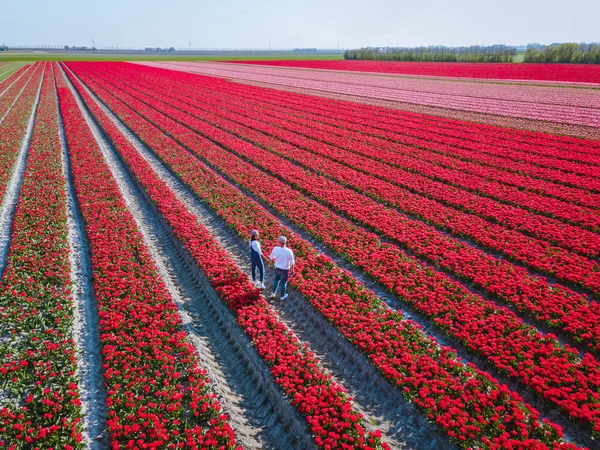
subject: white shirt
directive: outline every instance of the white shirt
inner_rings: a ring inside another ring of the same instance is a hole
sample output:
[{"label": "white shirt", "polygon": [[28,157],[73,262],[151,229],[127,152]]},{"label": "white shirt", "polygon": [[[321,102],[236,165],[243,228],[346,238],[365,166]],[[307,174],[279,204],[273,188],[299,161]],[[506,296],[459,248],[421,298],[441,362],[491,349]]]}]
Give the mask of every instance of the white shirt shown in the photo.
[{"label": "white shirt", "polygon": [[261,247],[260,243],[256,240],[252,241],[250,241],[250,247],[260,255],[262,255]]},{"label": "white shirt", "polygon": [[275,267],[284,270],[289,270],[293,264],[295,264],[293,251],[286,247],[275,246],[271,252],[270,259],[275,259]]}]

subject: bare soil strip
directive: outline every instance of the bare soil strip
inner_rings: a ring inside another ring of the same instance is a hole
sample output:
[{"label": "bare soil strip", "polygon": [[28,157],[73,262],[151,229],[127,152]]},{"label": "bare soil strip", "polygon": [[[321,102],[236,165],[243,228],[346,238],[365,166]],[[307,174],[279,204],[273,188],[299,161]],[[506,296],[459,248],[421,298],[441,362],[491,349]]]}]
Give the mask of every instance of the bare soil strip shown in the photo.
[{"label": "bare soil strip", "polygon": [[13,171],[6,189],[0,208],[0,280],[6,266],[8,253],[12,234],[12,226],[24,175],[30,142],[32,137],[35,116],[39,102],[44,75],[43,71],[37,93],[23,140],[14,164]]},{"label": "bare soil strip", "polygon": [[[82,215],[76,195],[62,119],[59,112],[59,131],[67,197],[68,237],[71,251],[69,256],[71,267],[72,293],[74,304],[74,339],[77,345],[78,371],[80,398],[82,402],[84,437],[87,448],[93,450],[104,450],[110,448],[109,437],[107,431],[107,416],[106,393],[102,370],[102,363],[96,298],[93,287],[91,258]],[[57,95],[56,101],[59,108]]]},{"label": "bare soil strip", "polygon": [[305,421],[286,400],[282,392],[275,384],[268,368],[250,345],[247,338],[195,262],[175,236],[138,183],[132,176],[111,144],[87,110],[71,84],[69,84],[120,188],[121,192],[139,227],[148,246],[162,278],[178,306],[186,331],[202,362],[202,367],[208,371],[213,391],[217,394],[225,412],[229,415],[238,440],[245,448],[252,449],[266,448],[271,449],[287,448],[314,449],[313,439],[307,431]]}]

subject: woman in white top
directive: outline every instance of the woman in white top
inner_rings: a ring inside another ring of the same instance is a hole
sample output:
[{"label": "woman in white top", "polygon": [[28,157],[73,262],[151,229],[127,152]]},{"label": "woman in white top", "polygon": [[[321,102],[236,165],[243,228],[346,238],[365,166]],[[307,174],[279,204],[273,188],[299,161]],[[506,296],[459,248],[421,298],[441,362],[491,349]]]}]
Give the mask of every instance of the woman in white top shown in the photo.
[{"label": "woman in white top", "polygon": [[[259,233],[258,230],[253,230],[250,235],[250,242],[249,240],[250,252],[252,278],[254,283],[258,288],[263,289],[265,288],[264,283],[264,265],[262,259],[268,260],[263,254],[261,248],[260,242],[258,240]],[[259,280],[257,283],[256,276],[256,271],[257,267],[259,272]]]}]

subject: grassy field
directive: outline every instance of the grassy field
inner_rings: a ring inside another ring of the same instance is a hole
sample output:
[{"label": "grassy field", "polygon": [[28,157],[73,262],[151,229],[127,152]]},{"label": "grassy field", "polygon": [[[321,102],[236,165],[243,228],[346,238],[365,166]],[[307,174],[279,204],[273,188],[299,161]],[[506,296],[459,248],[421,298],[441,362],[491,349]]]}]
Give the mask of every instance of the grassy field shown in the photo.
[{"label": "grassy field", "polygon": [[0,61],[55,61],[59,60],[68,61],[80,60],[81,61],[200,61],[229,60],[286,60],[290,59],[301,60],[328,60],[343,59],[343,54],[329,53],[240,53],[213,53],[204,55],[158,54],[154,53],[120,54],[83,53],[24,53],[0,52]]},{"label": "grassy field", "polygon": [[14,73],[15,72],[21,67],[25,64],[22,62],[14,62],[10,61],[12,62],[8,62],[8,64],[4,64],[0,66],[0,82],[4,80]]}]

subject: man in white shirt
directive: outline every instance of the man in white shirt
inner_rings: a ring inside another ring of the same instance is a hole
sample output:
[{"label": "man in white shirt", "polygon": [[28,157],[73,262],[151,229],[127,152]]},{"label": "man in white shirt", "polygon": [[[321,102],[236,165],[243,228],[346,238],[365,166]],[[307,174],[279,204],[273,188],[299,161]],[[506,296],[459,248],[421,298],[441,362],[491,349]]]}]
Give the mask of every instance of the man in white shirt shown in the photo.
[{"label": "man in white shirt", "polygon": [[275,298],[278,287],[280,283],[281,299],[284,300],[288,297],[287,290],[286,291],[288,277],[292,275],[293,273],[295,263],[293,251],[287,247],[287,238],[281,235],[278,239],[278,246],[274,247],[270,255],[270,259],[275,261],[274,262],[276,272],[271,298]]}]

